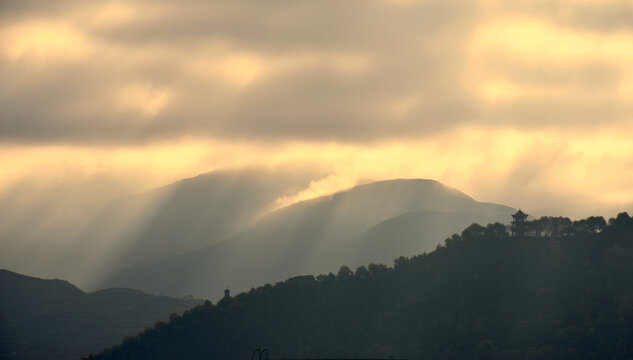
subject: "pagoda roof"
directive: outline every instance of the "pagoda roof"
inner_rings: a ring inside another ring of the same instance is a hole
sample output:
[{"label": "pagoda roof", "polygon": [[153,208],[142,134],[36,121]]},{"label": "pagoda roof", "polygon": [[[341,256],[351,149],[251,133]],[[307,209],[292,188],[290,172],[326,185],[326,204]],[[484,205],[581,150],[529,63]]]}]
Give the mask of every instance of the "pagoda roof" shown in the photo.
[{"label": "pagoda roof", "polygon": [[516,218],[519,217],[526,217],[529,215],[525,213],[520,209],[513,215],[512,216]]}]

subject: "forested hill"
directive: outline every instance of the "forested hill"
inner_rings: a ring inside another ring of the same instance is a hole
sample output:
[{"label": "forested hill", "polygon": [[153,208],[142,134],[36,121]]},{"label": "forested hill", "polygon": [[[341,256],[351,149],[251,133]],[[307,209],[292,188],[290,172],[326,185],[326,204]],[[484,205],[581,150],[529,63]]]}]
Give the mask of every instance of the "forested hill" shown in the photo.
[{"label": "forested hill", "polygon": [[98,350],[120,340],[129,333],[138,331],[160,319],[167,319],[170,313],[183,311],[197,305],[200,301],[192,299],[179,299],[146,294],[138,290],[128,289],[106,289],[90,293],[86,293],[68,282],[61,280],[47,280],[31,277],[0,269],[0,359],[13,360],[45,359],[50,360],[76,359],[87,352]]},{"label": "forested hill", "polygon": [[95,359],[248,359],[254,348],[267,347],[272,358],[295,357],[396,357],[414,359],[621,359],[633,357],[633,219],[624,212],[606,223],[602,217],[573,222],[563,218],[545,218],[528,223],[519,236],[511,236],[507,228],[499,223],[486,226],[472,225],[429,254],[397,259],[392,268],[377,264],[359,268],[353,273],[345,266],[335,275],[305,276],[258,288],[232,298],[225,298],[216,305],[207,303],[125,340],[122,344],[96,355]]}]

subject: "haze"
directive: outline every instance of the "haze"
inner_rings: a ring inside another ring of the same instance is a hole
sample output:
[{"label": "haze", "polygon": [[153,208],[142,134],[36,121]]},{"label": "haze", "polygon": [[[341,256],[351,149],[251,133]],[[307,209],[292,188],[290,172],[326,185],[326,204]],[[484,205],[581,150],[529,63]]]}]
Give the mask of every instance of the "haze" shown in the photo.
[{"label": "haze", "polygon": [[[65,246],[81,238],[102,207],[114,200],[214,170],[260,172],[269,185],[284,179],[286,187],[269,192],[275,196],[258,206],[259,215],[299,201],[333,193],[369,181],[403,178],[435,179],[477,199],[524,209],[532,215],[607,216],[633,208],[633,54],[633,6],[630,1],[463,1],[459,0],[323,1],[106,1],[5,1],[0,5],[0,183],[0,226],[6,263],[18,247]],[[137,226],[122,217],[108,236],[122,239]],[[26,260],[13,258],[11,264],[24,264]],[[150,213],[154,203],[143,204]]]}]

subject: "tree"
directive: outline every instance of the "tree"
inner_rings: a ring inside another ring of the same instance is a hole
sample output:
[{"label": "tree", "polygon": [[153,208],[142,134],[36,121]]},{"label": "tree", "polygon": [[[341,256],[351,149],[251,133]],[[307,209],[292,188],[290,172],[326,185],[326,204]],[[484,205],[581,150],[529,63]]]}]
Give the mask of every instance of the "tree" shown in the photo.
[{"label": "tree", "polygon": [[376,264],[373,263],[369,264],[368,269],[371,274],[376,276],[380,276],[385,274],[389,272],[389,268],[386,265],[382,264]]},{"label": "tree", "polygon": [[465,239],[474,239],[479,238],[484,236],[486,232],[486,229],[480,225],[476,223],[474,223],[468,227],[462,232],[461,237]]},{"label": "tree", "polygon": [[366,278],[370,276],[370,272],[363,264],[356,269],[355,276],[359,277],[360,278]]},{"label": "tree", "polygon": [[353,273],[352,272],[350,268],[346,265],[342,265],[344,266],[341,266],[337,274],[337,278],[340,279],[345,279],[351,277]]}]

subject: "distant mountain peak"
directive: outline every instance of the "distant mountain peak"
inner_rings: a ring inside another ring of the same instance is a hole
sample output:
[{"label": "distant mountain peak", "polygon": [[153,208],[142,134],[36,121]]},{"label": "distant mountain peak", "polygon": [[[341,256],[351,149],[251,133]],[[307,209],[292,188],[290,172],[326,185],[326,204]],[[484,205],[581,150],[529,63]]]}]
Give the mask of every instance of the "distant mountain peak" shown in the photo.
[{"label": "distant mountain peak", "polygon": [[436,180],[419,178],[397,178],[395,179],[382,180],[361,184],[356,186],[349,191],[361,188],[366,188],[374,190],[385,189],[390,187],[395,188],[401,188],[414,189],[416,188],[431,191],[433,190],[438,191],[444,191],[452,195],[463,197],[470,200],[475,200],[463,192],[448,186]]},{"label": "distant mountain peak", "polygon": [[420,207],[423,202],[430,203],[440,203],[444,206],[456,201],[460,203],[465,202],[475,202],[473,198],[458,190],[445,185],[438,181],[429,179],[413,178],[415,179],[392,179],[375,181],[357,185],[351,188],[330,194],[296,202],[281,208],[269,214],[273,216],[277,213],[282,213],[286,211],[293,211],[299,208],[319,203],[336,203],[341,201],[352,202],[364,202],[373,206],[379,206],[383,207],[393,203],[401,205],[406,204],[410,209],[402,212],[425,210],[425,206]]},{"label": "distant mountain peak", "polygon": [[370,261],[379,262],[389,261],[401,255],[406,256],[431,250],[447,237],[476,222],[484,224],[507,221],[516,210],[502,205],[479,202],[459,191],[434,180],[424,179],[393,179],[361,184],[349,189],[328,195],[297,202],[267,214],[250,227],[221,243],[170,258],[122,270],[104,281],[107,286],[142,288],[147,292],[182,296],[186,294],[212,298],[221,294],[223,289],[218,285],[229,283],[237,292],[257,284],[274,281],[300,273],[325,273],[336,270],[341,264],[356,265]]}]

